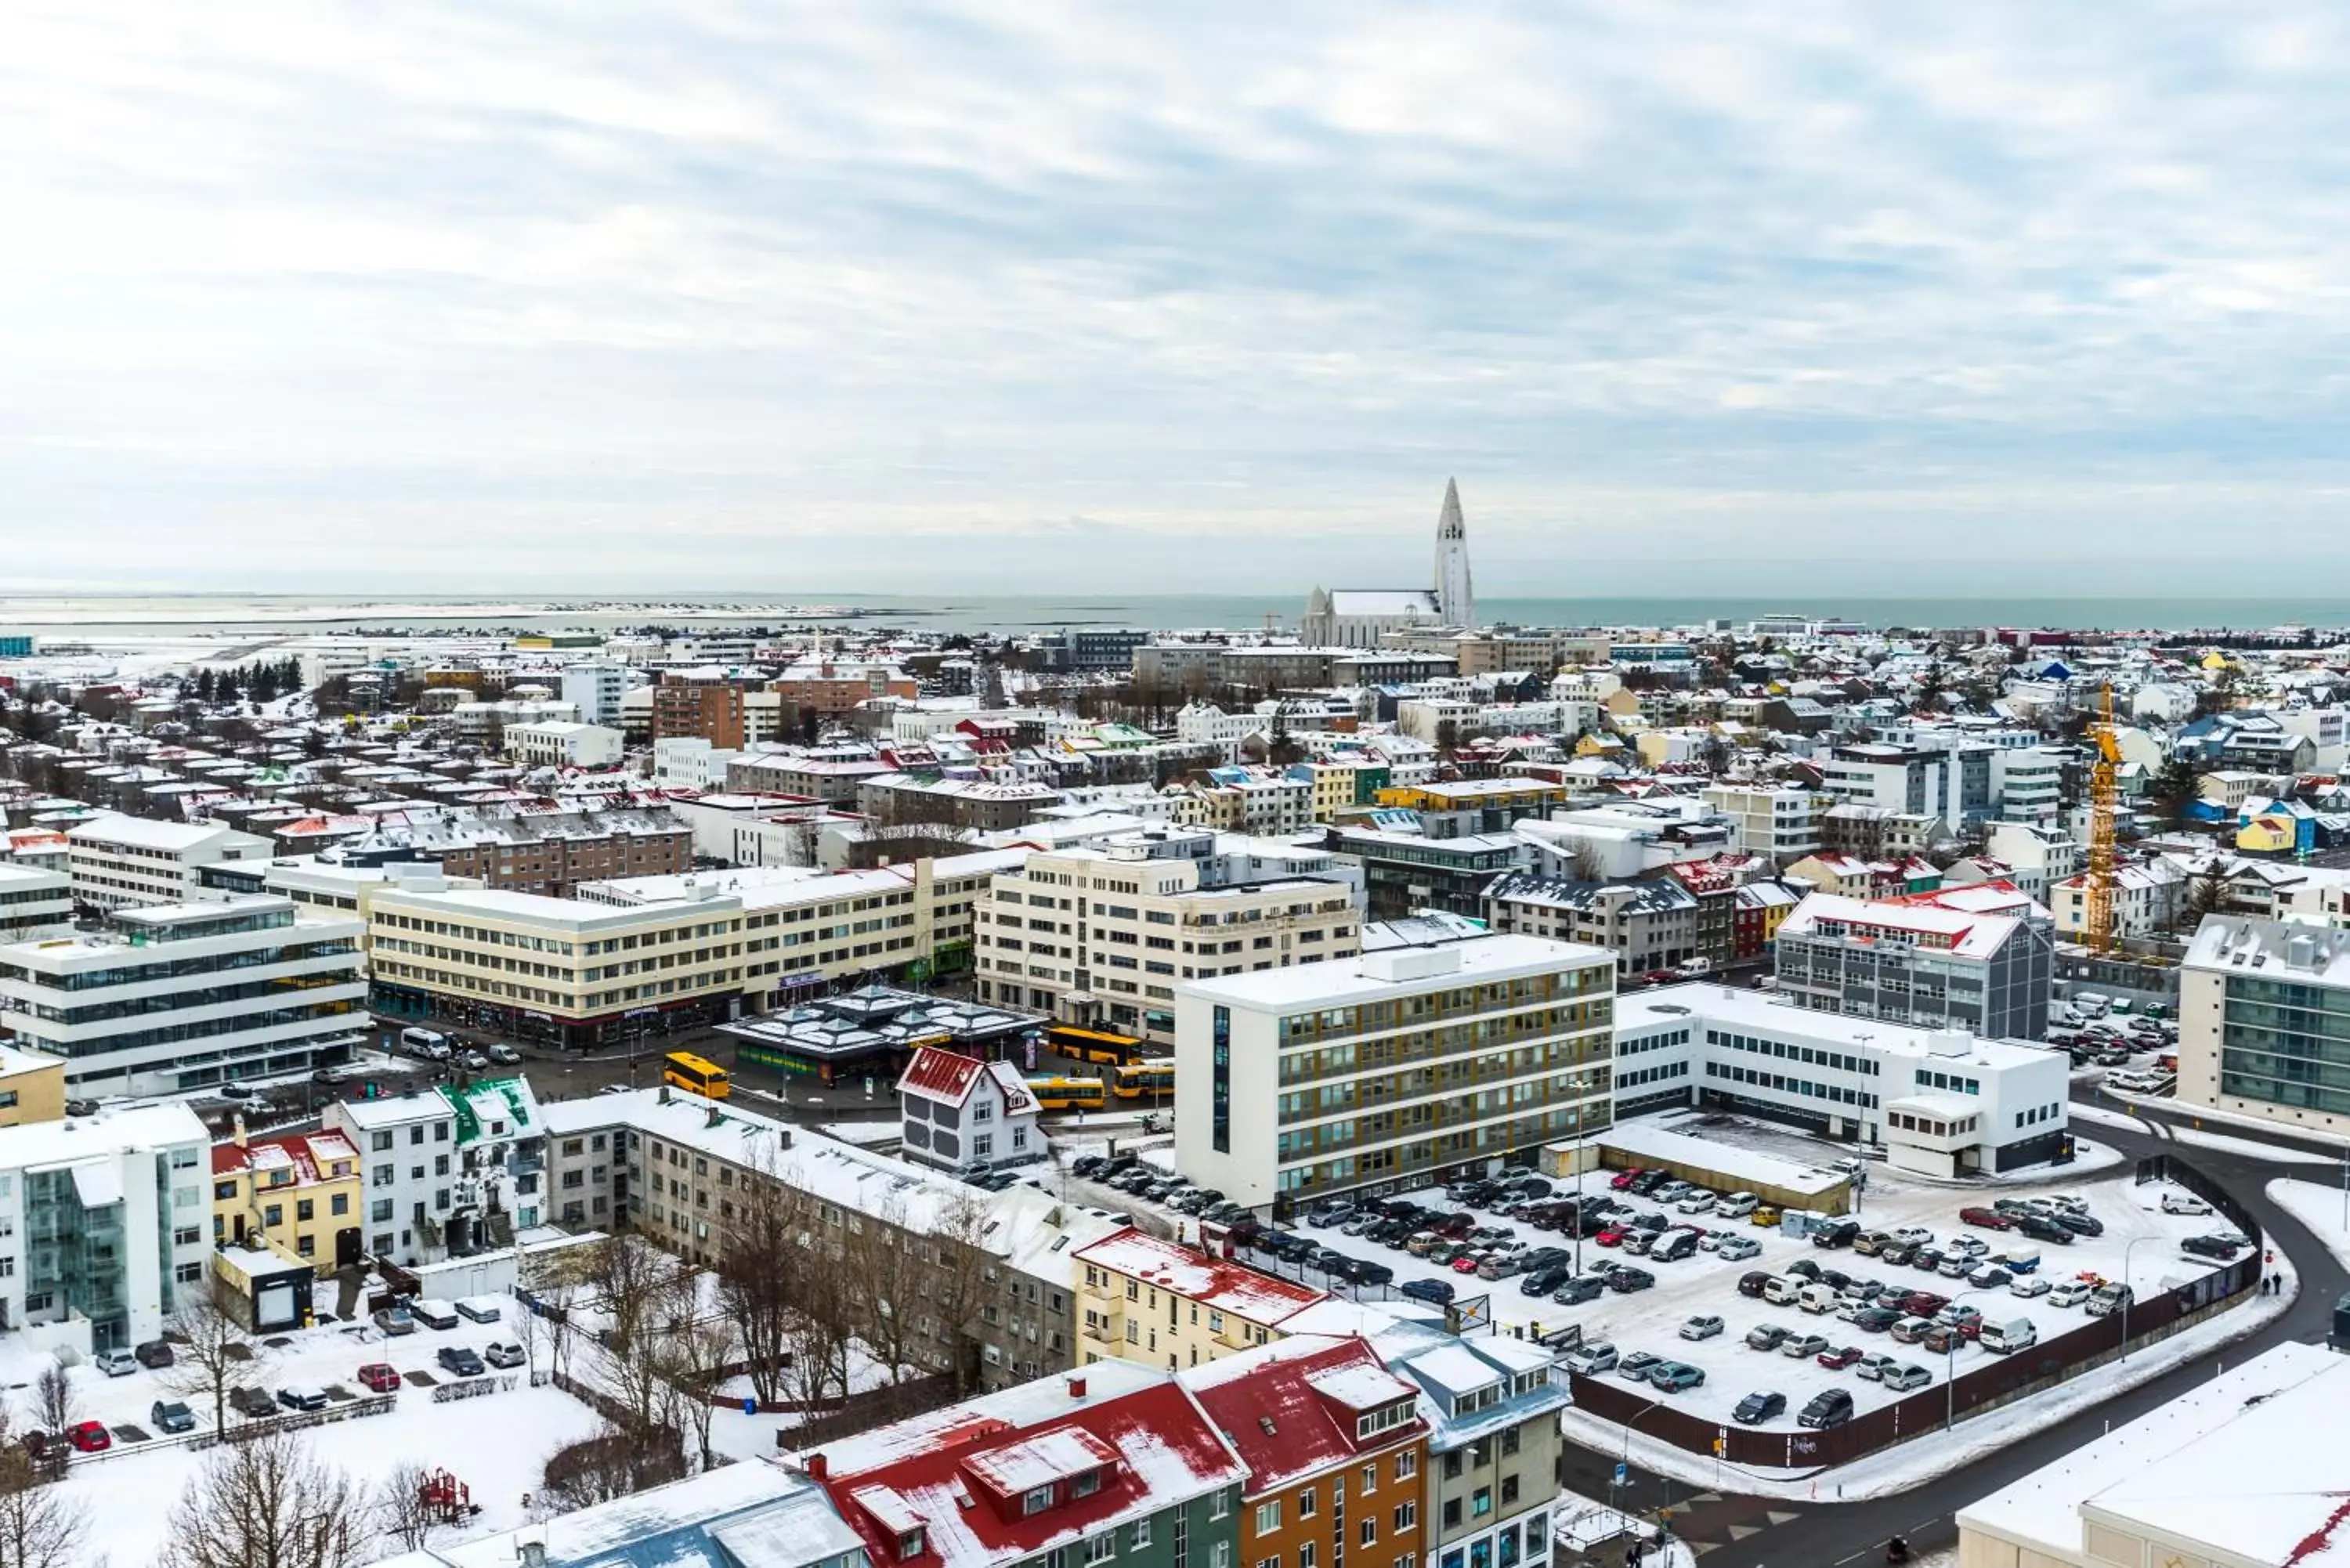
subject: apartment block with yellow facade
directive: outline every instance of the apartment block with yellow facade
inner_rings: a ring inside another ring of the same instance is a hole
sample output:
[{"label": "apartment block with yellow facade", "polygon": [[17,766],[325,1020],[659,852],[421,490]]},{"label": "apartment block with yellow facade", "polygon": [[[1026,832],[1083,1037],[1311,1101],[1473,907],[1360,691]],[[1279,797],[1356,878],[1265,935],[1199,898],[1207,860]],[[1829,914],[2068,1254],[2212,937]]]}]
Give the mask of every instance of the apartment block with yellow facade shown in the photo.
[{"label": "apartment block with yellow facade", "polygon": [[66,1114],[65,1063],[62,1058],[10,1045],[0,1045],[0,1127],[60,1120]]},{"label": "apartment block with yellow facade", "polygon": [[1182,1373],[1178,1377],[1248,1467],[1240,1511],[1241,1563],[1247,1568],[1419,1568],[1428,1538],[1423,1509],[1430,1426],[1419,1410],[1419,1386],[1388,1370],[1366,1340],[1306,1334]]},{"label": "apartment block with yellow facade", "polygon": [[1327,1299],[1326,1293],[1155,1239],[1129,1228],[1075,1252],[1078,1365],[1116,1357],[1180,1371],[1272,1343],[1281,1336],[1281,1324]]},{"label": "apartment block with yellow facade", "polygon": [[1198,863],[1133,849],[1033,852],[1019,871],[998,875],[979,910],[979,1000],[1046,1012],[1066,1022],[1108,1028],[1173,1046],[1175,988],[1181,981],[1320,963],[1352,957],[1360,944],[1358,896],[1350,883],[1302,876],[1203,888]]},{"label": "apartment block with yellow facade", "polygon": [[342,1133],[291,1134],[259,1139],[247,1138],[240,1120],[234,1137],[212,1148],[213,1236],[216,1244],[243,1243],[258,1236],[310,1263],[322,1275],[361,1257],[362,1176],[359,1152]]}]

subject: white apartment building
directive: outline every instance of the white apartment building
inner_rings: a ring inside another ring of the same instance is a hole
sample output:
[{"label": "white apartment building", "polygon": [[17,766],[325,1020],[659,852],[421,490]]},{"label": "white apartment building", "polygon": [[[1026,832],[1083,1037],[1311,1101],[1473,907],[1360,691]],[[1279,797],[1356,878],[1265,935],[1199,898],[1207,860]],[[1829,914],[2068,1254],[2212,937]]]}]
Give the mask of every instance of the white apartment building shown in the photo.
[{"label": "white apartment building", "polygon": [[624,737],[620,730],[590,722],[557,721],[506,727],[502,739],[507,754],[526,764],[584,767],[601,767],[618,764],[623,755]]},{"label": "white apartment building", "polygon": [[251,1077],[298,1073],[347,1059],[369,1028],[361,922],[357,917],[311,912],[277,895],[252,895],[200,904],[117,909],[104,930],[0,946],[0,1022],[25,1045],[65,1059],[68,1084],[79,1094],[142,1096],[192,1090]]},{"label": "white apartment building", "polygon": [[1176,1040],[1176,987],[1183,980],[1307,965],[1352,957],[1360,946],[1361,893],[1346,883],[1300,877],[1204,888],[1199,861],[1153,856],[1141,845],[1103,851],[1076,850],[1029,854],[1021,868],[996,876],[978,912],[978,996],[983,1001],[1043,1012],[1070,1023],[1103,1026],[1171,1045]]},{"label": "white apartment building", "polygon": [[2066,1143],[2070,1061],[2063,1053],[1977,1036],[1962,1029],[1929,1029],[1812,1011],[1750,989],[1696,982],[1648,989],[1621,998],[1615,1017],[1614,1117],[1690,1106],[1731,1110],[1802,1127],[1830,1137],[1887,1146],[1890,1163],[1904,1169],[1941,1176],[1996,1172],[2049,1161]]},{"label": "white apartment building", "polygon": [[562,701],[575,708],[581,722],[617,729],[621,726],[623,701],[629,686],[626,670],[620,665],[598,660],[570,665],[564,670],[560,691]]},{"label": "white apartment building", "polygon": [[186,1292],[202,1289],[212,1245],[210,1138],[201,1120],[182,1104],[169,1103],[0,1128],[0,1330],[20,1334],[28,1347],[78,1351],[128,1347],[157,1338]]},{"label": "white apartment building", "polygon": [[744,754],[739,750],[714,747],[711,742],[702,737],[672,736],[657,739],[653,744],[652,779],[655,784],[676,789],[715,791],[725,788],[729,765]]},{"label": "white apartment building", "polygon": [[1488,1171],[1513,1156],[1607,1124],[1617,961],[1607,950],[1518,935],[1487,935],[1363,952],[1351,961],[1197,979],[1177,992],[1177,1168],[1252,1207],[1361,1189],[1376,1194],[1415,1188],[1456,1173]]},{"label": "white apartment building", "polygon": [[2177,1097],[2181,1101],[2260,1117],[2286,1126],[2330,1131],[2350,1128],[2350,933],[2301,923],[2216,914],[2203,919],[2181,965]]},{"label": "white apartment building", "polygon": [[1708,807],[1730,818],[1734,826],[1733,845],[1745,852],[1767,857],[1781,868],[1824,848],[1820,820],[1826,802],[1811,791],[1793,787],[1731,782],[1710,784],[1700,794]]},{"label": "white apartment building", "polygon": [[359,1153],[364,1181],[367,1251],[372,1257],[411,1266],[513,1242],[514,1231],[540,1224],[546,1202],[546,1127],[526,1077],[517,1076],[477,1080],[467,1086],[437,1085],[384,1098],[334,1103],[324,1112],[324,1127],[343,1135]]},{"label": "white apartment building", "polygon": [[1263,768],[1222,767],[1209,771],[1206,783],[1169,787],[1173,801],[1172,818],[1178,824],[1268,836],[1301,832],[1313,823],[1314,784],[1310,778]]},{"label": "white apartment building", "polygon": [[71,879],[66,872],[0,862],[0,940],[15,940],[36,932],[70,924],[73,912]]},{"label": "white apartment building", "polygon": [[111,815],[80,824],[68,831],[72,890],[75,900],[106,910],[129,906],[182,904],[198,897],[199,867],[222,861],[266,858],[275,849],[269,839],[212,825],[166,822]]},{"label": "white apartment building", "polygon": [[2003,821],[2054,829],[2062,815],[2062,760],[2055,751],[2036,746],[1997,751],[1993,756],[1993,777],[1999,815]]}]

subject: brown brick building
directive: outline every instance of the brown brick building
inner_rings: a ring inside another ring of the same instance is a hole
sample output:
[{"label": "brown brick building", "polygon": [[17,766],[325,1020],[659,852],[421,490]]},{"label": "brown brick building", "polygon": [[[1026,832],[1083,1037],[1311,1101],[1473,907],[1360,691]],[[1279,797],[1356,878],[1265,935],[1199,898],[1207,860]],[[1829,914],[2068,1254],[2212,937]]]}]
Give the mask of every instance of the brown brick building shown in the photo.
[{"label": "brown brick building", "polygon": [[719,749],[741,749],[746,738],[743,688],[717,674],[670,672],[651,691],[653,739],[702,738]]},{"label": "brown brick building", "polygon": [[466,818],[404,829],[402,853],[393,857],[433,860],[450,876],[478,877],[489,888],[567,898],[580,882],[636,876],[682,874],[692,867],[691,828],[665,809],[612,809]]}]

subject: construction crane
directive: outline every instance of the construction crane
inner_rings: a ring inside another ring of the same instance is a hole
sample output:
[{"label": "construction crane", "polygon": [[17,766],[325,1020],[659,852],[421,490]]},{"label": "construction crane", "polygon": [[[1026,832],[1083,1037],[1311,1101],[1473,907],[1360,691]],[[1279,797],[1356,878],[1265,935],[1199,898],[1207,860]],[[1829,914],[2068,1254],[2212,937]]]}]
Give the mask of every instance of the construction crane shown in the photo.
[{"label": "construction crane", "polygon": [[2116,846],[2120,752],[2115,731],[2112,689],[2109,680],[2101,687],[2096,718],[2089,732],[2095,753],[2090,774],[2090,826],[2084,937],[2089,949],[2100,952],[2111,951],[2115,942],[2114,906],[2117,883]]}]

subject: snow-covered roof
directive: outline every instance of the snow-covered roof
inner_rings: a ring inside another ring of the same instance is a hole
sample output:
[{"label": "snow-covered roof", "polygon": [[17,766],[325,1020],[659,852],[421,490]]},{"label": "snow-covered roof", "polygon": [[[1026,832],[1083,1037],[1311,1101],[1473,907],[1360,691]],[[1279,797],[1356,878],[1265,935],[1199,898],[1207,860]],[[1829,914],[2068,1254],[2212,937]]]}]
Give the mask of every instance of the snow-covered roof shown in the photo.
[{"label": "snow-covered roof", "polygon": [[[773,1464],[753,1462],[732,1465],[513,1531],[457,1544],[440,1544],[412,1559],[421,1568],[513,1568],[520,1560],[523,1542],[544,1542],[546,1568],[802,1568],[861,1549],[862,1539],[838,1518],[820,1489]],[[407,1568],[411,1558],[394,1558],[385,1568]]]},{"label": "snow-covered roof", "polygon": [[1297,1479],[1400,1442],[1418,1440],[1421,1429],[1415,1422],[1389,1428],[1369,1440],[1357,1439],[1357,1415],[1415,1398],[1419,1389],[1385,1368],[1366,1341],[1313,1336],[1288,1339],[1192,1368],[1181,1375],[1184,1384],[1252,1471],[1248,1491],[1255,1496],[1284,1487]]},{"label": "snow-covered roof", "polygon": [[1632,1118],[1585,1141],[1619,1152],[1634,1159],[1712,1171],[1739,1183],[1811,1194],[1825,1194],[1845,1183],[1845,1176],[1825,1168],[1804,1166],[1750,1148],[1668,1130],[1644,1118]]},{"label": "snow-covered roof", "polygon": [[1263,1325],[1275,1325],[1323,1299],[1325,1293],[1237,1264],[1213,1259],[1129,1229],[1078,1251],[1077,1260],[1129,1278],[1138,1279],[1180,1297]]},{"label": "snow-covered roof", "polygon": [[1988,914],[1908,900],[1872,900],[1820,892],[1804,899],[1779,928],[1781,939],[1829,933],[1865,936],[1877,932],[1898,932],[1908,937],[1932,938],[1936,950],[1970,958],[1990,959],[2013,935],[2020,921],[2005,914]]}]

